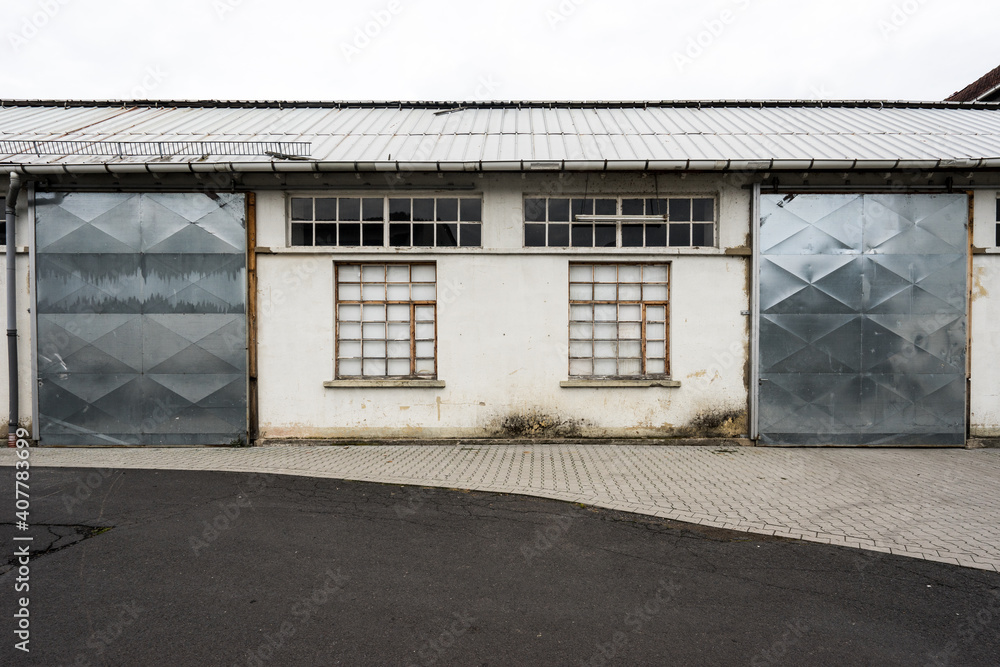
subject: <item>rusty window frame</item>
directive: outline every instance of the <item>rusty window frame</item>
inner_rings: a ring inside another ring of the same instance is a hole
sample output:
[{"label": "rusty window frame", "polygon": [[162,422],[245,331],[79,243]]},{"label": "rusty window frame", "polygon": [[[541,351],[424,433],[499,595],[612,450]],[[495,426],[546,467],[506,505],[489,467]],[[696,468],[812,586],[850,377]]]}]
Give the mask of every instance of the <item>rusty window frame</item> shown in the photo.
[{"label": "rusty window frame", "polygon": [[[671,266],[669,262],[569,262],[569,325],[568,374],[570,378],[619,379],[668,379],[670,375],[669,336],[669,293]],[[632,346],[639,340],[639,372],[623,372],[623,361],[634,359],[634,355],[624,357],[620,355],[622,345]],[[598,343],[605,347],[611,344],[615,352],[613,373],[598,371],[598,360],[604,360],[603,366],[609,366],[610,357],[597,355]],[[598,319],[597,306],[615,307],[615,320]],[[638,307],[639,319],[622,319],[622,305],[633,310]],[[602,273],[609,273],[607,269],[614,268],[614,281],[598,280],[598,267],[603,267]],[[614,326],[615,338],[598,334],[598,324],[604,329]],[[623,280],[632,270],[623,271],[627,266],[639,271],[639,280]],[[658,288],[655,292],[665,294],[662,298],[646,298],[647,287]],[[597,285],[606,289],[613,285],[614,299],[605,294],[598,294]],[[646,280],[647,273],[653,274],[663,272],[663,280]],[[634,323],[639,325],[639,339],[629,334]],[[589,319],[578,316],[589,307],[591,314]],[[589,268],[590,280],[581,280],[584,270]],[[639,286],[640,292],[637,299],[634,295],[634,286]],[[585,349],[590,344],[590,355],[580,352]],[[591,296],[586,296],[588,285]],[[589,363],[590,372],[584,372]],[[589,337],[584,334],[589,329]]]},{"label": "rusty window frame", "polygon": [[[334,312],[335,322],[334,370],[336,379],[437,379],[437,269],[436,262],[334,262],[335,294]],[[408,348],[408,367],[405,373],[390,373],[390,361],[402,362],[403,356],[390,354],[390,343],[405,343]],[[431,280],[414,280],[414,267],[429,267],[433,272]],[[407,281],[389,280],[390,267],[407,269]],[[408,298],[393,298],[389,291],[389,286],[400,287],[407,284]],[[382,298],[365,298],[365,285],[382,287]],[[414,286],[433,286],[433,298],[415,296]],[[384,373],[366,372],[367,361],[384,361]],[[359,345],[360,356],[342,356],[342,347]],[[388,316],[391,305],[407,312],[407,320]],[[376,312],[380,306],[385,314],[382,319],[367,319],[366,306]],[[366,268],[371,271],[381,269],[383,280],[365,280]],[[368,336],[364,330],[367,323],[369,330],[383,324],[383,337]],[[358,267],[358,280],[343,280],[344,274],[352,267]],[[343,317],[342,308],[358,308],[357,318]],[[356,324],[358,337],[347,337],[342,330]],[[368,345],[376,350],[382,342],[383,353],[368,353]],[[390,325],[404,335],[390,336]],[[361,361],[357,372],[353,372],[355,361]],[[357,298],[353,298],[353,286],[357,286]],[[352,365],[349,371],[342,368],[348,364]]]},{"label": "rusty window frame", "polygon": [[[522,200],[523,238],[524,247],[596,248],[605,247],[623,248],[632,247],[652,248],[673,247],[692,247],[717,248],[719,233],[719,200],[717,194],[655,195],[629,195],[589,194],[583,195],[525,195]],[[602,225],[614,225],[615,244],[606,246],[597,245],[592,232],[590,245],[574,243],[573,228]],[[668,210],[671,202],[688,202],[689,220],[671,220],[667,212],[649,212],[650,202],[666,201]],[[607,215],[574,213],[575,202],[614,200],[616,213]],[[569,202],[569,220],[552,220],[549,202],[553,200],[565,200]],[[712,212],[711,219],[692,220],[695,201],[711,201]],[[627,225],[632,229],[639,228],[642,239],[642,244],[625,243],[623,225]],[[568,241],[564,243],[553,240],[552,226],[569,226]],[[708,228],[712,234],[711,244],[695,245],[695,226],[699,226],[701,234]],[[648,226],[664,226],[664,243],[652,242]],[[624,201],[643,202],[643,214],[624,213]],[[543,220],[529,220],[529,210],[538,212],[537,201],[545,201]],[[688,243],[671,243],[674,232],[682,232],[686,230]],[[533,234],[543,233],[542,243],[529,243],[529,225]]]},{"label": "rusty window frame", "polygon": [[[337,192],[326,194],[292,193],[286,197],[287,247],[390,248],[453,247],[482,248],[483,198],[481,194],[472,196],[447,193],[439,193],[423,195],[410,193]],[[364,220],[361,213],[358,220],[348,219],[341,220],[341,200],[377,199],[382,201],[382,217],[380,221]],[[432,244],[415,244],[413,224],[423,224],[412,220],[412,203],[415,199],[433,201],[433,220],[426,222],[431,228]],[[410,221],[392,220],[390,210],[390,200],[410,200]],[[334,220],[317,220],[316,200],[336,200]],[[438,201],[451,199],[457,200],[456,220],[437,220],[440,216]],[[317,244],[317,225],[334,226],[335,243]],[[358,243],[342,244],[341,225],[358,225],[359,232]],[[364,244],[364,225],[371,227],[381,225],[382,235],[380,244]],[[409,243],[393,243],[391,236],[393,226],[408,225]],[[479,219],[465,218],[461,200],[478,201]],[[296,217],[294,209],[297,201],[309,201],[309,217]],[[455,226],[454,233],[455,244],[445,243],[444,227]],[[296,226],[302,226],[310,242],[296,242]]]}]

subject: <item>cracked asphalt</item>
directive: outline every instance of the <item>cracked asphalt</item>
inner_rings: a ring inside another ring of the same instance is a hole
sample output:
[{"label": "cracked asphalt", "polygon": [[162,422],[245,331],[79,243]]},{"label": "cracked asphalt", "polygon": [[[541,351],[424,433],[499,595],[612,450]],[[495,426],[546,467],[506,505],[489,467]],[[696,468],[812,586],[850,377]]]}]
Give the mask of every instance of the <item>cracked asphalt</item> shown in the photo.
[{"label": "cracked asphalt", "polygon": [[[525,496],[254,473],[33,468],[31,477],[30,654],[14,650],[15,578],[12,523],[0,524],[0,636],[2,665],[718,665],[996,665],[1000,654],[1000,573],[887,554],[695,525],[660,518]],[[14,509],[14,474],[1,474],[0,495]]]}]

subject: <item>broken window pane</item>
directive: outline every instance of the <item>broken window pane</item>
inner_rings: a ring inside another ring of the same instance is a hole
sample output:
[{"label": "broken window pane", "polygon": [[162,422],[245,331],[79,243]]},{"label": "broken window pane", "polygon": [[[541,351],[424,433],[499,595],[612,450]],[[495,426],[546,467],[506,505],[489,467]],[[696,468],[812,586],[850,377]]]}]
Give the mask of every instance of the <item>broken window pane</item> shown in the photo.
[{"label": "broken window pane", "polygon": [[458,233],[458,225],[453,223],[454,224],[437,224],[437,247],[454,247],[458,245],[458,241],[457,237]]}]

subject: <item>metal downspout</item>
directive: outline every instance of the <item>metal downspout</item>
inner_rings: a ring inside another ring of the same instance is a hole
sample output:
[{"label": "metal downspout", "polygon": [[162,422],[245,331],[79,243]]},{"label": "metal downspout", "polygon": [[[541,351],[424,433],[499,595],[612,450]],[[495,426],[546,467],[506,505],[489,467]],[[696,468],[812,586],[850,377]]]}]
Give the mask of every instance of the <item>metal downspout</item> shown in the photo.
[{"label": "metal downspout", "polygon": [[8,447],[16,447],[16,433],[19,425],[18,412],[19,397],[18,392],[18,363],[16,313],[15,233],[16,207],[21,187],[21,176],[16,172],[11,172],[9,178],[9,187],[5,201],[6,217],[6,294],[7,316],[9,397]]}]

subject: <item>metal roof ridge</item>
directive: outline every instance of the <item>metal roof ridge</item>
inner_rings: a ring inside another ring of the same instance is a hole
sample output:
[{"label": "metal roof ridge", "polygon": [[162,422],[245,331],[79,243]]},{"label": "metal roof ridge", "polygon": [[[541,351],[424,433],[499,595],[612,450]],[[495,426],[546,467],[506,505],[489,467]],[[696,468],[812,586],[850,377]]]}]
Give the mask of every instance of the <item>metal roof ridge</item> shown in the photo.
[{"label": "metal roof ridge", "polygon": [[742,99],[688,100],[547,100],[446,101],[442,100],[387,101],[369,100],[217,100],[193,99],[110,100],[0,99],[0,109],[10,107],[103,107],[112,108],[129,107],[152,108],[260,108],[264,109],[323,108],[402,108],[449,110],[506,108],[558,108],[562,109],[653,108],[814,108],[941,109],[973,108],[995,110],[1000,109],[1000,102],[980,102],[897,100],[870,100]]}]

